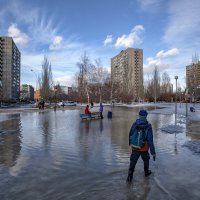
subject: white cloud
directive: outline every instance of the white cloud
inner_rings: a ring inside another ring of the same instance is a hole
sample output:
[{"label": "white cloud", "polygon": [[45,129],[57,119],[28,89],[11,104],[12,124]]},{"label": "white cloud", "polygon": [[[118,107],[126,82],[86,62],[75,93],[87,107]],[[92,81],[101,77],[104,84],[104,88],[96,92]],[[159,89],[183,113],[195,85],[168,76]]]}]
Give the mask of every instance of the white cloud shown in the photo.
[{"label": "white cloud", "polygon": [[69,86],[73,86],[71,85],[75,84],[75,79],[73,74],[70,75],[64,75],[66,76],[61,75],[63,76],[60,75],[59,77],[55,78],[55,83],[58,83],[59,81],[60,85]]},{"label": "white cloud", "polygon": [[176,48],[172,48],[174,49],[171,49],[167,51],[162,50],[157,53],[155,57],[151,57],[147,58],[146,63],[145,65],[144,63],[144,71],[145,73],[152,72],[155,66],[157,66],[159,70],[162,70],[160,71],[166,70],[174,66],[174,64],[169,60],[167,60],[171,57],[173,57],[179,54],[179,50]]},{"label": "white cloud", "polygon": [[11,24],[8,29],[8,36],[13,37],[13,39],[17,45],[18,44],[20,46],[27,46],[25,45],[29,42],[29,38],[28,35],[21,31],[17,26],[17,24]]},{"label": "white cloud", "polygon": [[136,25],[131,31],[128,35],[125,34],[120,37],[117,38],[115,45],[116,48],[122,48],[120,47],[124,48],[133,47],[133,45],[138,44],[140,44],[142,42],[142,38],[140,36],[144,31],[144,27],[141,25]]},{"label": "white cloud", "polygon": [[106,39],[104,41],[104,46],[106,46],[112,43],[113,41],[113,36],[111,35],[107,35]]},{"label": "white cloud", "polygon": [[163,0],[137,0],[137,2],[141,10],[144,11],[152,13],[155,12],[160,11],[160,8],[162,4]]},{"label": "white cloud", "polygon": [[156,56],[158,58],[164,58],[178,55],[179,54],[179,50],[176,48],[172,48],[174,49],[171,49],[167,51],[162,50],[157,53]]},{"label": "white cloud", "polygon": [[53,42],[49,47],[50,50],[57,50],[61,48],[63,39],[61,36],[57,35],[53,38]]}]

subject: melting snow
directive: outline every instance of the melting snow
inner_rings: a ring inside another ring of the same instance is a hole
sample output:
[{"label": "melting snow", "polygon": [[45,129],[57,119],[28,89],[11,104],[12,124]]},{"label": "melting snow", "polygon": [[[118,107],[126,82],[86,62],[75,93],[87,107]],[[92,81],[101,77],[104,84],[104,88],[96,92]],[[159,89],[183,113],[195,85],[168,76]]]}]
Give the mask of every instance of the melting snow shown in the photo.
[{"label": "melting snow", "polygon": [[168,126],[163,126],[161,129],[161,131],[172,134],[175,133],[179,133],[183,132],[183,127],[179,125],[166,125]]},{"label": "melting snow", "polygon": [[196,140],[192,140],[194,141],[187,141],[183,146],[188,148],[193,152],[199,154],[200,154],[200,141]]}]

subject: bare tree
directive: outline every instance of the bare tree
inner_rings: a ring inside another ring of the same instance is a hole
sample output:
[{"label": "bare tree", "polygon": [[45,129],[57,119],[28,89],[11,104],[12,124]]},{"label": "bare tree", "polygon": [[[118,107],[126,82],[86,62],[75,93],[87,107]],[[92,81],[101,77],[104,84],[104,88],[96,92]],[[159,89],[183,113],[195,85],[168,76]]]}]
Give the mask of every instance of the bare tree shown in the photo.
[{"label": "bare tree", "polygon": [[159,98],[160,92],[160,80],[158,68],[156,65],[153,72],[153,79],[154,93],[154,103],[158,102],[157,101],[158,96]]},{"label": "bare tree", "polygon": [[48,56],[44,56],[44,59],[42,63],[42,71],[40,76],[39,77],[39,85],[41,93],[41,97],[46,101],[49,100],[52,95],[51,87],[53,86],[53,79],[52,75],[51,64],[47,57]]},{"label": "bare tree", "polygon": [[173,87],[172,86],[170,77],[168,73],[166,72],[165,71],[162,75],[162,77],[160,89],[160,100],[169,101],[171,100],[172,95],[173,91]]},{"label": "bare tree", "polygon": [[94,70],[92,74],[91,75],[93,78],[93,83],[95,83],[97,85],[99,97],[99,100],[101,103],[102,99],[102,92],[103,86],[108,79],[109,75],[108,71],[104,68],[100,59],[96,59],[95,62],[94,68],[93,68]]},{"label": "bare tree", "polygon": [[[78,84],[79,85],[78,87],[80,96],[84,97],[86,93],[87,99],[87,101],[89,105],[90,99],[90,83],[93,82],[93,77],[92,75],[94,71],[94,66],[91,62],[86,52],[84,52],[83,57],[82,55],[81,59],[79,63],[77,63],[78,69],[79,67]],[[81,99],[84,100],[84,99],[85,98]]]}]

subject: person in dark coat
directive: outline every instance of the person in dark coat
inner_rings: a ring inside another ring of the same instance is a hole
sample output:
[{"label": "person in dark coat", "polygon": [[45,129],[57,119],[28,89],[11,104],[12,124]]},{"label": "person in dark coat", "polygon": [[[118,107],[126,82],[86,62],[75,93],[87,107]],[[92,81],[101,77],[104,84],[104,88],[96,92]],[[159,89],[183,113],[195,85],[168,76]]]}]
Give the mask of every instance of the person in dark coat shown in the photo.
[{"label": "person in dark coat", "polygon": [[[130,164],[128,173],[127,182],[132,182],[133,175],[134,169],[135,171],[135,166],[140,156],[141,156],[142,159],[144,164],[144,170],[145,176],[149,176],[151,174],[151,170],[149,170],[149,161],[150,157],[148,151],[150,147],[151,156],[152,154],[154,162],[156,158],[156,156],[155,149],[153,141],[153,133],[151,124],[147,121],[147,116],[148,114],[146,110],[141,110],[139,113],[139,119],[136,120],[133,124],[130,130],[129,135],[129,145],[132,149],[132,153],[130,157]],[[141,134],[145,134],[144,143],[144,145],[140,148],[136,148],[131,145],[131,139],[136,128],[137,129],[143,130],[143,133]]]}]

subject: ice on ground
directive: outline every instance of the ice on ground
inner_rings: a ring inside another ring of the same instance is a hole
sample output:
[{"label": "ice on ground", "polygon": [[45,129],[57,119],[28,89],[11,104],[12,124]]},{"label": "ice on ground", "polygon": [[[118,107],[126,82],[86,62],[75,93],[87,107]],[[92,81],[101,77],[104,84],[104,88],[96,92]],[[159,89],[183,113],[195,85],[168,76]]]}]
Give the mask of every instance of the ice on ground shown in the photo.
[{"label": "ice on ground", "polygon": [[194,140],[192,141],[187,141],[183,146],[188,148],[190,150],[195,153],[200,154],[200,141],[198,140]]},{"label": "ice on ground", "polygon": [[177,133],[182,133],[184,128],[182,126],[178,125],[168,125],[167,126],[163,126],[163,127],[159,129],[162,131],[170,134]]}]

